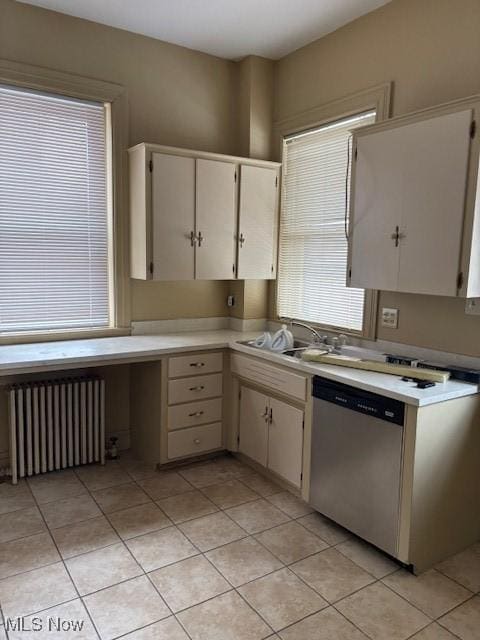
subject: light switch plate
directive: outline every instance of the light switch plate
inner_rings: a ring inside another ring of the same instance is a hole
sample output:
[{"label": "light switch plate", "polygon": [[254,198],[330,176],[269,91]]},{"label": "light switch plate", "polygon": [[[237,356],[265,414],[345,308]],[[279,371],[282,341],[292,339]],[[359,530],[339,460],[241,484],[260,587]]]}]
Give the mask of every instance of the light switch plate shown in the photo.
[{"label": "light switch plate", "polygon": [[382,308],[381,325],[387,328],[398,329],[398,309],[390,308]]},{"label": "light switch plate", "polygon": [[465,313],[469,315],[480,315],[480,298],[471,298],[466,301]]}]

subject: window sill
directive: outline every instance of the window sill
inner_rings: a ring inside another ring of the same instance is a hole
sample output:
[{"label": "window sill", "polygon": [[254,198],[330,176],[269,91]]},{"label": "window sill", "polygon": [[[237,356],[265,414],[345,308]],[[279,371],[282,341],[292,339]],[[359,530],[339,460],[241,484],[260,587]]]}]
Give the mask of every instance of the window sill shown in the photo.
[{"label": "window sill", "polygon": [[89,328],[85,329],[69,329],[58,331],[18,332],[19,333],[0,334],[0,345],[9,345],[71,340],[101,338],[108,337],[127,336],[131,334],[131,328],[104,328],[96,329]]}]

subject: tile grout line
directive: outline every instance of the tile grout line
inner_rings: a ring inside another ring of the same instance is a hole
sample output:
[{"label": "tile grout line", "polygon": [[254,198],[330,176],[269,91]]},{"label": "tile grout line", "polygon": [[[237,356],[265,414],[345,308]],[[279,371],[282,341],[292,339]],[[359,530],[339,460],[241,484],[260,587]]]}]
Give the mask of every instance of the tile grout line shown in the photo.
[{"label": "tile grout line", "polygon": [[[170,614],[174,614],[173,613],[168,604],[164,599],[141,564],[137,560],[134,556],[130,549],[123,539],[122,540],[119,535],[119,540],[122,545],[143,574],[143,576],[147,578],[148,582],[152,587],[159,597],[161,601],[165,606]],[[84,597],[92,595],[98,592],[123,583],[129,582],[137,577],[141,577],[141,575],[130,578],[123,581],[115,583],[104,588],[88,594]],[[108,518],[104,512],[101,506],[97,501],[94,496],[92,490],[91,492],[85,484],[86,489],[89,491],[91,497],[98,506],[103,513],[110,525],[112,526]],[[87,605],[84,601],[83,596],[80,596],[83,604],[88,613],[89,617],[92,619],[90,612]],[[151,624],[153,624],[160,621],[166,618],[160,618]],[[96,628],[99,638],[103,638],[100,633]],[[138,631],[141,627],[130,631],[131,632]],[[81,477],[80,480],[82,482]],[[147,495],[145,491],[145,495]]]},{"label": "tile grout line", "polygon": [[[33,491],[32,492],[33,499],[36,503],[39,510],[46,526],[51,539],[56,549],[59,556],[61,562],[72,584],[77,596],[81,603],[89,619],[96,634],[98,639],[101,639],[101,636],[88,609],[83,601],[76,584],[68,568],[62,555],[55,539],[49,528],[45,518],[41,510],[35,495]],[[58,604],[53,606],[59,606]],[[48,610],[50,607],[44,610]]]},{"label": "tile grout line", "polygon": [[[260,534],[266,531],[269,531],[283,524],[287,524],[289,522],[297,522],[307,531],[318,538],[322,542],[327,545],[325,549],[321,550],[324,551],[330,548],[335,548],[339,545],[345,541],[340,541],[334,544],[329,544],[322,538],[314,532],[309,529],[303,525],[303,523],[297,521],[309,514],[304,514],[294,517],[291,516],[269,500],[268,499],[269,496],[264,496],[260,494],[258,498],[252,498],[251,500],[247,500],[237,505],[229,506],[231,507],[222,508],[215,504],[203,490],[210,486],[214,486],[216,485],[220,486],[232,480],[238,481],[246,486],[250,490],[255,493],[256,493],[252,488],[242,482],[241,477],[234,476],[231,478],[227,479],[222,482],[217,482],[211,485],[208,485],[205,487],[200,488],[193,485],[180,473],[179,474],[186,482],[192,486],[192,490],[195,490],[199,492],[203,495],[211,502],[214,507],[219,509],[214,513],[225,513],[225,515],[244,531],[247,531],[237,523],[225,510],[233,508],[236,506],[246,505],[252,502],[261,500],[262,499],[278,509],[290,519],[287,522],[278,524],[273,526],[268,529],[263,530],[255,533],[249,534],[251,533],[246,532],[247,535],[241,538],[240,540],[244,540],[250,538],[255,541],[268,551],[273,557],[277,558],[280,563],[282,564],[282,568],[286,568],[291,571],[293,570],[289,567],[299,561],[295,561],[289,565],[284,563],[280,558],[273,553],[260,541],[255,538],[255,536]],[[475,597],[475,593],[471,592],[471,597],[470,597],[444,613],[438,618],[432,618],[427,614],[423,611],[414,605],[400,594],[396,592],[383,582],[383,579],[389,575],[388,573],[380,578],[377,578],[371,574],[374,579],[374,581],[368,585],[357,590],[356,590],[344,598],[339,600],[334,603],[330,603],[325,599],[324,599],[327,604],[327,606],[318,611],[321,611],[329,606],[333,607],[342,617],[348,620],[342,613],[342,612],[337,609],[335,605],[357,592],[373,584],[380,583],[387,588],[393,593],[399,597],[400,597],[407,603],[425,615],[431,621],[427,624],[431,624],[433,620],[437,621],[442,617],[453,611]],[[172,526],[177,527],[175,528],[181,532],[190,542],[194,548],[198,551],[200,556],[204,557],[214,568],[217,571],[219,571],[220,575],[224,575],[215,566],[206,555],[209,551],[212,551],[236,542],[236,541],[229,542],[225,544],[219,545],[219,546],[204,552],[200,551],[196,545],[188,538],[188,536],[182,532],[174,522]],[[105,548],[109,546],[113,546],[113,544],[121,544],[125,547],[139,567],[147,577],[152,585],[159,594],[163,602],[163,597],[156,587],[151,581],[147,572],[143,568],[136,560],[127,545],[125,540],[119,537],[119,541],[105,547],[100,547],[100,548]],[[54,529],[49,527],[41,510],[41,507],[34,495],[32,495],[32,490],[27,482],[28,489],[34,500],[34,504],[38,510],[41,515],[43,521],[46,526],[46,533],[47,531],[52,538],[52,532]],[[108,514],[103,511],[102,507],[100,507],[92,494],[93,493],[78,476],[73,468],[75,475],[85,488],[88,494],[92,499],[99,507],[101,512],[112,527],[112,524],[109,519]],[[105,489],[118,487],[120,486],[124,486],[127,484],[137,484],[142,491],[146,492],[136,479],[132,477],[130,473],[119,465],[118,465],[124,472],[131,477],[133,482],[122,482],[118,484],[112,485],[109,487],[105,487]],[[227,583],[231,585],[232,589],[223,593],[227,593],[232,590],[238,594],[244,600],[245,600],[242,596],[238,591],[239,588],[245,586],[245,584],[249,584],[260,578],[256,578],[238,587],[234,587],[227,578],[223,576]],[[67,568],[63,558],[60,553],[60,560],[65,567],[68,574],[81,601],[83,604],[83,597],[79,594],[75,584]],[[456,583],[460,586],[470,591],[466,586],[456,581],[456,580],[445,574],[439,570],[436,570],[442,575]],[[156,507],[159,508],[162,513],[164,513],[160,506],[156,503],[154,498],[149,494],[147,494],[150,499],[148,503],[142,503],[145,504],[152,504],[150,503],[156,504]],[[55,563],[50,563],[41,567],[37,567],[34,569],[29,570],[25,572],[21,572],[18,574],[13,575],[21,575],[24,573],[28,573],[44,567],[47,566],[51,566],[51,564],[57,564]],[[347,556],[344,556],[348,559],[354,564],[367,573],[371,573],[367,571],[353,560]],[[136,506],[142,506],[140,505],[132,505],[129,507],[119,509],[111,513],[118,513],[119,511],[123,511],[127,510]],[[141,534],[128,539],[129,540],[134,539],[154,532],[149,532],[146,534]],[[263,619],[261,615],[257,612],[255,610],[248,602],[246,602],[249,607]],[[186,559],[180,560],[165,566],[172,566],[185,560]],[[173,616],[178,620],[176,614],[172,612],[170,608],[167,603],[165,603],[169,611],[171,611]],[[30,537],[30,536],[21,536],[22,537],[12,539],[15,540],[24,539]],[[366,633],[360,629],[353,623],[349,619],[349,622],[357,628],[364,634]],[[88,518],[88,519],[77,522],[72,524],[80,524],[80,522],[85,522],[93,518]],[[166,528],[170,528],[170,524],[166,527],[161,528],[154,531],[160,531]],[[60,500],[53,500],[49,502],[43,504],[51,504]],[[270,575],[276,571],[281,570],[280,568],[276,570],[264,575]],[[306,583],[298,576],[297,576],[300,580],[306,584],[309,588],[313,588]],[[218,596],[214,596],[209,599],[201,602],[206,602],[213,599]],[[91,552],[86,552],[71,557],[78,557],[78,555],[83,555]],[[18,511],[23,510],[21,509],[17,509],[9,513],[14,513]],[[31,536],[41,534],[44,531],[32,534]],[[296,622],[299,622],[307,617],[311,615],[316,615],[314,613],[307,616]],[[59,551],[58,547],[53,539],[53,543],[58,551]],[[133,579],[131,578],[121,581],[121,583]],[[157,621],[144,626],[149,626],[160,621]],[[91,621],[95,630],[98,632],[92,620]],[[179,494],[174,494],[174,496],[166,496],[169,497],[173,497],[176,495],[182,495],[181,493]],[[192,607],[188,607],[182,610],[183,611],[187,610]],[[191,521],[199,518],[193,518],[187,521]],[[317,554],[311,554],[306,557],[310,557]],[[167,519],[170,521],[169,517],[165,514]],[[7,576],[6,580],[7,579],[14,576]],[[72,496],[72,498],[78,497],[80,496]],[[314,589],[312,590],[317,593],[319,593]],[[28,509],[30,507],[25,507],[24,509]],[[68,600],[65,602],[69,602],[73,600]],[[442,628],[446,628],[444,627],[439,623]],[[96,592],[103,590],[102,588]],[[281,630],[278,632],[273,631],[278,634]],[[155,475],[150,476],[155,478]],[[185,631],[188,636],[188,633],[185,629]],[[295,576],[298,575],[293,572]],[[337,550],[342,553],[338,548]],[[149,480],[146,477],[145,480]],[[322,553],[320,551],[316,553]],[[261,578],[266,576],[260,576]],[[114,584],[120,584],[119,582]],[[197,606],[196,604],[191,606]],[[139,627],[140,629],[145,627]],[[418,631],[414,632],[418,634]],[[60,526],[56,529],[61,528]],[[83,493],[79,495],[84,495]],[[275,495],[274,493],[270,495]],[[296,498],[298,496],[293,496]],[[203,515],[199,517],[204,517]],[[177,524],[182,524],[181,522]],[[6,542],[11,542],[10,540]],[[87,611],[90,618],[88,610]],[[292,626],[291,624],[287,626]],[[285,626],[282,630],[286,628]],[[118,532],[115,533],[118,535]],[[302,560],[306,558],[302,558]],[[319,594],[322,598],[321,594]],[[61,605],[54,605],[59,606]],[[61,604],[65,603],[60,603]]]}]

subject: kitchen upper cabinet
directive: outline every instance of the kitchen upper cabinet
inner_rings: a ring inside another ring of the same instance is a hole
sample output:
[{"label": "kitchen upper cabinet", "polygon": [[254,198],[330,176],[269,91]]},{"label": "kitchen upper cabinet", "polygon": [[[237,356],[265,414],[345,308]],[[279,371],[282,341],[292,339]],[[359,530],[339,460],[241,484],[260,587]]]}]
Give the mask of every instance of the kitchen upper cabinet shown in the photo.
[{"label": "kitchen upper cabinet", "polygon": [[242,165],[240,169],[241,178],[240,185],[240,192],[238,236],[238,277],[244,279],[271,279],[275,277],[276,267],[277,210],[278,206],[278,170],[270,168]]},{"label": "kitchen upper cabinet", "polygon": [[239,411],[239,451],[263,466],[267,467],[268,445],[268,417],[269,413],[268,398],[265,394],[260,393],[248,387],[242,387]]},{"label": "kitchen upper cabinet", "polygon": [[[196,279],[223,280],[237,278],[265,279],[274,277],[277,216],[278,212],[278,184],[280,164],[154,145],[140,144],[129,150],[130,200],[131,277],[139,279],[170,280],[189,280]],[[242,203],[239,208],[239,193]]]},{"label": "kitchen upper cabinet", "polygon": [[480,113],[480,103],[477,98],[463,101],[359,129],[354,132],[354,159],[352,171],[352,189],[349,234],[349,286],[354,287],[446,296],[477,297],[480,293],[479,237],[480,233],[479,210],[475,206],[478,179],[479,143],[474,127]]},{"label": "kitchen upper cabinet", "polygon": [[303,410],[245,386],[241,386],[241,392],[239,410],[239,451],[275,473],[297,487],[301,486],[303,455],[303,436],[304,414]]},{"label": "kitchen upper cabinet", "polygon": [[195,255],[193,250],[195,222],[195,160],[187,157],[152,153],[152,221],[153,279],[162,280],[192,280],[195,274]]},{"label": "kitchen upper cabinet", "polygon": [[237,165],[230,163],[211,160],[196,159],[196,279],[224,280],[233,278],[235,274],[237,186],[236,181]]}]

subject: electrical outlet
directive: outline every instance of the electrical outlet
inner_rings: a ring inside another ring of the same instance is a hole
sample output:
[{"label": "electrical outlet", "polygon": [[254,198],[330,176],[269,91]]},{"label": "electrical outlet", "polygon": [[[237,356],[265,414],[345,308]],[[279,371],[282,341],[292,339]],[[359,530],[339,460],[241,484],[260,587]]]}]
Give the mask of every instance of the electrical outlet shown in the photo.
[{"label": "electrical outlet", "polygon": [[390,308],[382,308],[381,325],[386,328],[397,329],[398,327],[398,309]]},{"label": "electrical outlet", "polygon": [[233,295],[229,295],[227,298],[227,306],[229,307],[233,307],[235,304],[235,299]]},{"label": "electrical outlet", "polygon": [[469,298],[471,299],[467,299],[466,304],[465,310],[466,314],[473,315],[480,315],[480,298]]}]

